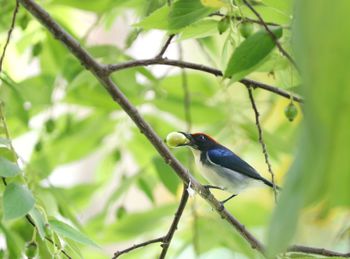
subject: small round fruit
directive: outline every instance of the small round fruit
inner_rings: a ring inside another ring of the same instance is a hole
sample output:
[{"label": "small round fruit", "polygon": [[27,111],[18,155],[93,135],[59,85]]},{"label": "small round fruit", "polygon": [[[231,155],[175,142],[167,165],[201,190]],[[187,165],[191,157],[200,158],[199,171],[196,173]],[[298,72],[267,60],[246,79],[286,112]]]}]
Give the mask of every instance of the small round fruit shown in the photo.
[{"label": "small round fruit", "polygon": [[45,128],[47,133],[52,133],[54,131],[55,127],[55,122],[54,120],[50,118],[50,119],[47,120],[45,124]]},{"label": "small round fruit", "polygon": [[127,212],[124,206],[120,206],[117,210],[116,215],[118,220],[119,219],[120,219],[127,215]]},{"label": "small round fruit", "polygon": [[229,27],[230,23],[230,17],[227,17],[227,16],[223,18],[218,22],[217,26],[219,33],[219,34],[223,34]]},{"label": "small round fruit", "polygon": [[246,22],[244,22],[240,24],[239,29],[240,33],[244,38],[248,38],[249,36],[253,34],[254,30],[254,28],[253,24]]},{"label": "small round fruit", "polygon": [[43,47],[41,42],[39,42],[35,44],[32,49],[32,53],[33,57],[35,57],[39,56],[42,51],[42,49]]},{"label": "small round fruit", "polygon": [[34,258],[36,255],[38,251],[37,243],[33,241],[32,241],[28,243],[27,243],[25,251],[26,256],[29,258]]},{"label": "small round fruit", "polygon": [[292,122],[295,118],[297,116],[298,112],[297,108],[293,102],[290,102],[288,106],[285,109],[285,115],[288,119],[288,120]]},{"label": "small round fruit", "polygon": [[42,150],[43,144],[42,140],[39,139],[37,143],[35,144],[34,149],[36,152],[40,152]]},{"label": "small round fruit", "polygon": [[177,147],[180,145],[182,145],[188,143],[188,139],[182,134],[178,132],[172,132],[168,134],[165,141],[168,146],[172,148]]}]

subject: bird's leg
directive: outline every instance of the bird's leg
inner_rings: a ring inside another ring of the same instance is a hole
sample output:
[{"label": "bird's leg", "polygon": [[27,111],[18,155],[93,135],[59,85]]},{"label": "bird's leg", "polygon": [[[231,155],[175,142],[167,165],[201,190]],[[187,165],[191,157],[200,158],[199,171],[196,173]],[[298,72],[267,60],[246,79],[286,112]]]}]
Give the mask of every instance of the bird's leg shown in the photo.
[{"label": "bird's leg", "polygon": [[237,194],[233,194],[226,199],[222,201],[221,202],[222,206],[223,205],[228,201],[236,196],[237,196]]},{"label": "bird's leg", "polygon": [[210,189],[215,189],[224,190],[224,188],[222,187],[211,185],[203,185],[203,187],[209,190]]}]

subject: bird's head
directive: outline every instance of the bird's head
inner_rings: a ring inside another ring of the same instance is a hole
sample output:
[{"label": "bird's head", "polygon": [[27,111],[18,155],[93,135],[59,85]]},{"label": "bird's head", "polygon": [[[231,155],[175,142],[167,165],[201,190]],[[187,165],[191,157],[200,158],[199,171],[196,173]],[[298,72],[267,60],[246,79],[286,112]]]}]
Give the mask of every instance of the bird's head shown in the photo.
[{"label": "bird's head", "polygon": [[218,145],[219,145],[214,139],[207,135],[203,133],[196,133],[192,134],[183,132],[178,132],[184,135],[188,141],[187,141],[179,146],[189,146],[194,149],[202,151],[205,151]]}]

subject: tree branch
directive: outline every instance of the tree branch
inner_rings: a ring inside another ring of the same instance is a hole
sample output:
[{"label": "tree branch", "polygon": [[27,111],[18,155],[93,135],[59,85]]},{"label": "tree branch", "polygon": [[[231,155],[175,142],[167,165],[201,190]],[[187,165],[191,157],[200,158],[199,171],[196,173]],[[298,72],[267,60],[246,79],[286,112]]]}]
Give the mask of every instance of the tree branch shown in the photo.
[{"label": "tree branch", "polygon": [[16,1],[16,4],[13,12],[11,24],[7,34],[7,38],[4,46],[3,51],[0,58],[0,74],[2,70],[3,61],[5,57],[7,47],[8,47],[12,33],[13,30],[15,25],[16,18],[18,11],[19,7],[19,3],[20,2]]},{"label": "tree branch", "polygon": [[268,168],[269,174],[270,172],[273,188],[275,202],[277,202],[277,193],[275,181],[275,176],[272,170],[272,167],[269,161],[269,158],[267,150],[266,145],[263,139],[263,134],[262,129],[260,123],[259,117],[260,115],[254,99],[251,87],[248,86],[247,88],[249,96],[250,101],[255,115],[256,126],[258,130],[259,140],[259,141],[261,145],[265,160],[265,162]]},{"label": "tree branch", "polygon": [[160,259],[164,259],[166,255],[172,239],[177,228],[179,222],[184,210],[188,200],[189,195],[187,191],[187,187],[184,183],[183,190],[180,202],[171,225],[166,235],[165,236],[154,239],[149,240],[132,246],[126,249],[119,251],[115,252],[113,258],[111,259],[115,259],[117,258],[121,255],[129,252],[135,249],[149,245],[154,243],[161,242],[162,251],[159,257]]},{"label": "tree branch", "polygon": [[[234,216],[230,214],[214,196],[196,180],[174,156],[168,149],[163,142],[147,122],[143,118],[137,110],[109,77],[109,74],[105,67],[101,65],[96,61],[80,46],[78,42],[67,33],[52,19],[48,13],[32,0],[19,0],[20,3],[60,41],[64,44],[77,59],[89,70],[95,75],[96,79],[100,81],[102,85],[109,93],[115,102],[117,102],[129,116],[158,152],[180,178],[188,186],[191,182],[191,187],[225,220],[238,231],[241,236],[255,249],[264,254],[264,247]],[[292,247],[293,252],[306,252],[305,247]]]},{"label": "tree branch", "polygon": [[255,9],[247,0],[243,0],[243,1],[248,8],[252,11],[261,23],[262,25],[269,34],[282,54],[293,64],[296,69],[298,69],[298,67],[296,63],[292,57],[290,55],[282,46],[276,37],[276,36],[270,29],[266,23],[261,16]]},{"label": "tree branch", "polygon": [[[112,64],[105,66],[106,73],[110,73],[121,70],[125,69],[139,66],[158,65],[167,65],[174,66],[182,68],[187,68],[195,70],[201,71],[218,76],[223,76],[223,74],[220,70],[200,64],[193,63],[184,61],[161,58],[153,58],[151,59],[134,60],[116,64]],[[249,79],[243,79],[238,81],[247,86],[249,85],[254,88],[260,88],[264,90],[268,91],[289,99],[293,99],[294,101],[302,103],[303,99],[297,96],[277,87],[272,86]]]},{"label": "tree branch", "polygon": [[288,252],[297,252],[302,253],[319,255],[331,257],[341,257],[350,258],[350,252],[348,253],[342,253],[325,249],[321,248],[317,248],[304,246],[299,245],[295,245],[288,248]]},{"label": "tree branch", "polygon": [[164,238],[165,237],[161,237],[153,239],[137,244],[136,244],[130,247],[123,250],[122,250],[115,252],[113,257],[112,258],[112,259],[116,259],[117,258],[123,254],[127,253],[136,249],[139,248],[155,243],[158,243],[163,242]]},{"label": "tree branch", "polygon": [[179,206],[175,214],[174,219],[167,234],[165,236],[161,246],[162,246],[162,251],[159,257],[159,259],[164,259],[166,255],[172,239],[177,228],[179,222],[184,210],[188,200],[189,195],[187,189],[187,185],[185,184],[184,183],[183,190]]},{"label": "tree branch", "polygon": [[244,225],[243,225],[223,207],[221,203],[189,173],[186,169],[174,156],[165,145],[162,140],[155,132],[152,128],[143,118],[135,107],[130,102],[110,78],[105,68],[92,58],[90,54],[85,51],[76,40],[63,30],[50,16],[45,10],[32,0],[19,0],[23,7],[27,9],[40,22],[60,41],[67,47],[70,51],[82,64],[86,69],[90,70],[101,83],[111,96],[115,102],[117,102],[129,116],[140,130],[148,139],[163,158],[169,166],[173,168],[175,172],[185,184],[191,183],[191,187],[212,206],[217,213],[230,224],[250,243],[251,247],[263,253],[263,246],[250,232],[246,230]]},{"label": "tree branch", "polygon": [[168,38],[164,45],[160,51],[155,57],[155,59],[157,59],[162,58],[165,52],[169,46],[171,42],[171,41],[175,35],[176,34],[171,34]]},{"label": "tree branch", "polygon": [[[259,20],[252,19],[247,17],[243,17],[235,15],[236,16],[230,17],[238,21],[254,23],[256,24],[263,25],[263,23]],[[264,22],[268,25],[273,26],[278,26],[284,28],[289,28],[288,26],[282,25],[276,23],[270,22]],[[221,13],[218,11],[219,12],[214,12],[208,15],[211,16],[217,16],[224,17],[225,15]]]}]

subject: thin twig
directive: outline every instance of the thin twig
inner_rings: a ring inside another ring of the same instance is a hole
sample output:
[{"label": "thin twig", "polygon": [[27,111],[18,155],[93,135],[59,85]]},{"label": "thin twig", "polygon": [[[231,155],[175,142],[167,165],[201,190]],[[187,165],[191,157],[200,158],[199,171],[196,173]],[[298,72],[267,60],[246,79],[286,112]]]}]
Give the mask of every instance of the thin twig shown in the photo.
[{"label": "thin twig", "polygon": [[[185,69],[181,69],[182,82],[183,94],[184,92],[183,103],[184,113],[186,124],[186,132],[191,132],[192,126],[191,103],[191,97],[189,89],[188,81],[188,77]],[[198,217],[196,209],[196,201],[195,197],[193,197],[191,205],[191,211],[193,219],[192,230],[193,245],[195,254],[198,254],[199,250],[198,231]],[[188,151],[187,156],[187,167],[191,170],[189,171],[193,171],[193,164],[191,159],[192,155],[190,150],[186,150]],[[183,61],[183,49],[181,43],[178,44],[179,48],[179,60]]]},{"label": "thin twig", "polygon": [[86,42],[91,33],[97,26],[101,21],[102,17],[102,15],[98,15],[96,18],[96,19],[90,26],[82,37],[81,40],[82,42]]},{"label": "thin twig", "polygon": [[243,0],[243,1],[248,8],[252,11],[261,23],[265,29],[269,34],[282,54],[293,64],[296,69],[298,69],[298,67],[296,63],[289,53],[284,49],[278,40],[276,36],[270,29],[266,23],[261,16],[255,9],[247,0]]},{"label": "thin twig", "polygon": [[[9,140],[7,127],[6,126],[5,120],[2,110],[2,105],[3,105],[1,101],[0,102],[0,120],[3,125],[5,133],[7,139]],[[7,186],[7,182],[5,177],[2,177],[2,179],[4,186]],[[9,145],[10,143],[10,147],[12,150],[12,146],[10,141]]]},{"label": "thin twig", "polygon": [[[235,15],[236,16],[232,16],[232,19],[234,19],[238,21],[254,23],[256,24],[263,25],[263,23],[259,20],[252,19],[247,17],[243,17]],[[270,22],[266,22],[264,23],[270,26],[277,26],[287,29],[291,28],[289,26],[281,25],[276,23]],[[224,17],[225,15],[219,12],[214,12],[208,15],[211,16],[217,16]]]},{"label": "thin twig", "polygon": [[[200,71],[215,75],[216,76],[223,76],[223,72],[217,69],[199,64],[184,61],[162,58],[154,58],[150,59],[134,60],[116,64],[111,64],[104,67],[105,73],[108,74],[117,71],[129,68],[141,66],[156,65],[165,65],[174,66],[182,68],[186,68]],[[304,99],[280,88],[276,87],[249,79],[243,79],[238,81],[247,86],[249,85],[254,88],[260,88],[273,93],[279,95],[288,99],[293,99],[294,101],[302,103]]]},{"label": "thin twig", "polygon": [[[72,257],[63,249],[50,238],[46,236],[45,235],[45,239],[53,245],[63,254],[69,259],[72,259]],[[35,228],[37,228],[35,224],[31,218],[29,214],[28,213],[25,217],[30,224]]]},{"label": "thin twig", "polygon": [[[189,92],[188,79],[185,69],[181,68],[182,86],[184,95],[183,102],[184,108],[184,112],[186,124],[186,131],[189,132],[191,131],[192,122],[192,118],[190,109],[191,103],[191,97]],[[179,44],[179,58],[181,62],[183,59],[183,52],[181,44]]]},{"label": "thin twig", "polygon": [[170,227],[168,232],[164,238],[164,239],[161,246],[162,246],[162,250],[159,259],[163,259],[165,258],[172,239],[177,228],[179,222],[184,210],[188,200],[189,195],[187,190],[187,186],[188,185],[184,184],[181,198],[180,203],[174,217],[174,219]]},{"label": "thin twig", "polygon": [[138,248],[140,248],[154,243],[158,243],[163,242],[164,238],[165,237],[161,237],[153,239],[137,244],[136,244],[130,247],[123,250],[122,250],[115,252],[113,257],[112,258],[112,259],[116,259],[117,258],[123,254],[127,253]]},{"label": "thin twig", "polygon": [[273,189],[274,194],[275,202],[277,202],[277,191],[275,181],[275,176],[272,169],[271,163],[270,163],[268,154],[267,150],[266,145],[263,139],[263,134],[262,129],[260,123],[259,117],[260,115],[257,108],[253,95],[252,90],[252,88],[248,86],[247,88],[249,96],[250,101],[252,106],[253,111],[254,110],[256,125],[258,130],[259,140],[260,143],[262,147],[263,155],[264,153],[265,163],[267,164],[268,170],[271,176],[272,181]]},{"label": "thin twig", "polygon": [[155,57],[155,59],[162,58],[165,52],[169,46],[171,42],[171,41],[175,35],[176,34],[171,34],[168,38],[160,51]]},{"label": "thin twig", "polygon": [[[143,118],[137,110],[109,77],[109,73],[106,73],[106,68],[101,65],[86,52],[79,44],[79,42],[72,37],[60,26],[52,19],[50,15],[33,0],[19,0],[22,5],[40,22],[47,28],[49,32],[65,45],[74,56],[89,70],[94,74],[96,78],[108,92],[111,96],[129,116],[158,152],[185,184],[191,183],[191,187],[207,202],[211,205],[214,210],[225,220],[255,249],[263,254],[265,249],[262,244],[230,213],[222,205],[210,192],[197,181],[175,157],[168,149],[163,142],[163,141]],[[304,252],[305,248],[295,247],[293,252]]]},{"label": "thin twig", "polygon": [[350,252],[348,253],[342,253],[325,249],[321,248],[310,247],[298,245],[295,245],[288,248],[288,252],[297,252],[302,253],[319,255],[323,256],[334,257],[341,257],[350,258]]},{"label": "thin twig", "polygon": [[179,205],[171,225],[166,235],[165,236],[149,240],[132,246],[123,250],[115,252],[113,257],[112,258],[112,259],[116,259],[117,258],[121,255],[129,252],[135,249],[149,245],[154,243],[161,242],[162,244],[161,243],[162,250],[159,258],[164,259],[166,255],[172,239],[177,228],[179,222],[184,210],[188,200],[189,195],[187,191],[187,186],[188,185],[184,184],[183,191]]},{"label": "thin twig", "polygon": [[3,125],[5,136],[8,141],[8,142],[10,149],[14,156],[16,160],[16,162],[17,164],[18,156],[14,148],[7,125],[4,113],[3,112],[3,104],[0,100],[0,119]]},{"label": "thin twig", "polygon": [[19,3],[20,2],[16,1],[16,4],[13,12],[12,19],[10,27],[8,31],[7,37],[3,50],[2,54],[0,58],[0,74],[2,70],[3,61],[5,57],[7,47],[8,47],[12,33],[13,30],[15,25],[16,18],[18,11],[19,7]]}]

